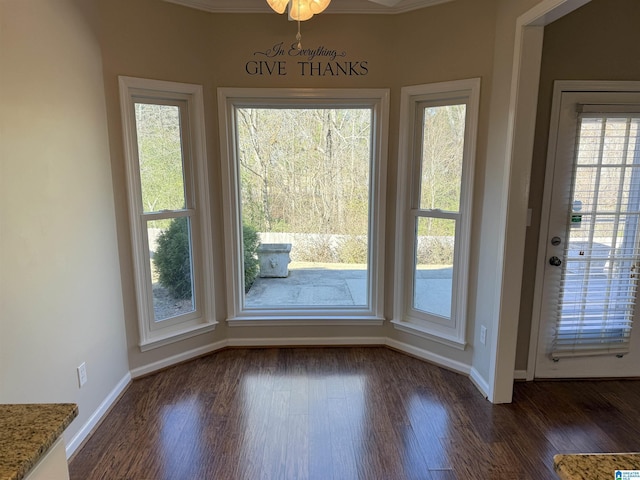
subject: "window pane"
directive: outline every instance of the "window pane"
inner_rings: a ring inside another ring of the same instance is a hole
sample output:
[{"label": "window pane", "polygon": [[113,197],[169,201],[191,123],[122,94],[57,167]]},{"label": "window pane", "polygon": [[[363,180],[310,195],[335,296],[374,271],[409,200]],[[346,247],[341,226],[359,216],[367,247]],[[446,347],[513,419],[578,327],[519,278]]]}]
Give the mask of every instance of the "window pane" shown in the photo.
[{"label": "window pane", "polygon": [[413,308],[431,314],[447,318],[451,318],[451,312],[453,281],[453,267],[456,220],[425,218],[419,217],[416,223],[416,236]]},{"label": "window pane", "polygon": [[154,313],[156,322],[195,311],[195,300],[193,290],[191,237],[191,225],[187,216],[168,220],[151,221],[147,223],[149,244]]},{"label": "window pane", "polygon": [[597,165],[599,160],[599,153],[601,150],[601,146],[604,135],[604,119],[600,118],[584,118],[581,123],[580,141],[577,147],[576,163],[579,165]]},{"label": "window pane", "polygon": [[165,210],[179,210],[185,208],[185,199],[183,161],[181,139],[180,110],[178,106],[136,103],[135,108],[137,137],[143,212],[155,212]]},{"label": "window pane", "polygon": [[460,208],[460,197],[464,142],[466,108],[466,104],[434,107],[427,107],[423,109],[421,178],[420,191],[420,209],[438,209],[457,212]]},{"label": "window pane", "polygon": [[[295,306],[365,306],[368,302],[368,282],[369,220],[372,111],[368,108],[341,109],[321,108],[298,109],[262,108],[242,108],[237,110],[238,154],[244,247],[245,306],[249,308],[285,308]],[[250,242],[246,241],[257,234],[257,242]]]}]

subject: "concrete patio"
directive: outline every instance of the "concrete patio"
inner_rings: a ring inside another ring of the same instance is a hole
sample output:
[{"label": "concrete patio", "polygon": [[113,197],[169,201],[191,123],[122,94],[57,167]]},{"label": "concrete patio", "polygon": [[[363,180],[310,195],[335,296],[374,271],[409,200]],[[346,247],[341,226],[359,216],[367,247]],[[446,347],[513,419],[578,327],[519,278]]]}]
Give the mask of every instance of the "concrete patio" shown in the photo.
[{"label": "concrete patio", "polygon": [[[249,308],[265,308],[365,306],[367,302],[367,270],[362,266],[351,266],[342,264],[300,264],[292,263],[289,268],[289,276],[284,278],[257,278],[245,298],[245,305]],[[452,272],[451,268],[442,268],[418,269],[416,284],[417,295],[414,303],[418,309],[443,316],[449,316],[450,312]]]}]

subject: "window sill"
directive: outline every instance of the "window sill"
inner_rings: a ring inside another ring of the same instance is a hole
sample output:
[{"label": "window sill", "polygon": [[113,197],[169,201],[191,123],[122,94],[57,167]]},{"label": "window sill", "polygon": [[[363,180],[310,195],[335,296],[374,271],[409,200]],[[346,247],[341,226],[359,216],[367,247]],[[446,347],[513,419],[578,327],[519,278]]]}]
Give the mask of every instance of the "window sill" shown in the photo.
[{"label": "window sill", "polygon": [[394,320],[390,323],[398,330],[430,340],[460,350],[465,350],[467,345],[466,341],[462,341],[454,336],[448,335],[441,332],[437,332],[425,326],[398,320]]},{"label": "window sill", "polygon": [[218,322],[211,322],[204,324],[200,324],[186,328],[169,332],[160,332],[152,337],[147,339],[139,344],[140,350],[144,352],[167,345],[179,341],[212,331],[214,330]]},{"label": "window sill", "polygon": [[306,326],[382,326],[385,320],[384,318],[369,316],[354,316],[342,317],[316,316],[304,316],[288,318],[278,318],[263,316],[249,316],[245,317],[236,317],[227,319],[227,322],[230,327],[280,327],[285,326],[289,327]]}]

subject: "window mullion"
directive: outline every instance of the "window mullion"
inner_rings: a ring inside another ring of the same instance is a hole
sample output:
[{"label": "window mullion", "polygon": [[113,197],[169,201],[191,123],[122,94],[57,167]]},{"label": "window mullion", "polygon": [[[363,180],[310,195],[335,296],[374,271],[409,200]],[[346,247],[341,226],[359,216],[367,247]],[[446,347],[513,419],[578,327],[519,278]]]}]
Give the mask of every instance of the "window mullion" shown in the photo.
[{"label": "window mullion", "polygon": [[149,221],[171,219],[175,218],[188,217],[192,217],[196,213],[194,209],[183,209],[179,210],[165,210],[158,212],[152,212],[142,213],[141,216],[144,221]]},{"label": "window mullion", "polygon": [[415,217],[432,218],[438,218],[454,220],[460,220],[461,216],[460,212],[456,212],[444,211],[437,209],[415,209],[411,212]]}]

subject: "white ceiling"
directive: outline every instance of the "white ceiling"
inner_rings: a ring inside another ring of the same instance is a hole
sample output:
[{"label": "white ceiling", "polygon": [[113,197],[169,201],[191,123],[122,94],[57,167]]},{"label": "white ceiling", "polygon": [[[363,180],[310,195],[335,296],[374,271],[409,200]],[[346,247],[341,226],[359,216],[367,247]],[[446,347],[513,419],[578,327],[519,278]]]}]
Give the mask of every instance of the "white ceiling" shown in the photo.
[{"label": "white ceiling", "polygon": [[[452,1],[454,0],[333,0],[324,13],[357,14],[393,14],[402,13]],[[190,7],[210,12],[225,13],[273,13],[264,0],[163,0],[165,1]]]}]

